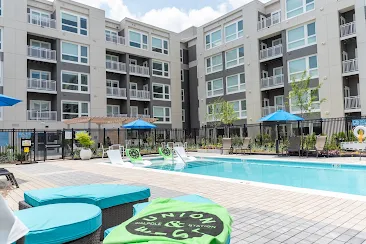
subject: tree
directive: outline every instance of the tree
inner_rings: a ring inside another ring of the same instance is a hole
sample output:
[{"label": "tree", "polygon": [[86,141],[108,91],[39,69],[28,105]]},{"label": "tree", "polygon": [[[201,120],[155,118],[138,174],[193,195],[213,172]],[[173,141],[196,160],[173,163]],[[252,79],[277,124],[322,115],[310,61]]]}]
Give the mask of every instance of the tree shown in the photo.
[{"label": "tree", "polygon": [[236,121],[238,120],[238,115],[234,108],[233,103],[227,101],[222,98],[218,98],[212,103],[207,115],[206,116],[207,120],[212,121],[213,121],[215,127],[221,125],[219,124],[224,124],[225,126],[224,131],[225,129],[225,135],[228,136],[228,133],[227,126],[232,124]]}]

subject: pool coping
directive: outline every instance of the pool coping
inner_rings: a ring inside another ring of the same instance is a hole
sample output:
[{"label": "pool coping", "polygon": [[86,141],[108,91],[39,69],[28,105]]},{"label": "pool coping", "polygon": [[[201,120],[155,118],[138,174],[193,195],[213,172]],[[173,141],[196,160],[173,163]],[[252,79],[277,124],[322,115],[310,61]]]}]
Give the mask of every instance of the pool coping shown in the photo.
[{"label": "pool coping", "polygon": [[[233,183],[238,184],[243,184],[251,186],[261,187],[271,189],[290,191],[299,193],[317,195],[339,198],[344,199],[364,201],[366,202],[366,196],[336,192],[320,190],[305,188],[290,186],[286,186],[282,185],[259,182],[245,180],[231,179],[222,177],[202,175],[182,172],[172,171],[168,171],[157,169],[148,168],[140,167],[127,167],[125,166],[102,162],[97,164],[105,165],[113,167],[126,168],[139,170],[144,171],[148,171],[168,174],[175,175],[198,178],[204,179],[221,181]],[[246,158],[244,159],[259,160],[254,158]],[[276,161],[275,159],[267,159],[269,160]],[[216,157],[212,156],[212,158],[218,158],[216,155]],[[204,158],[211,158],[205,156]]]}]

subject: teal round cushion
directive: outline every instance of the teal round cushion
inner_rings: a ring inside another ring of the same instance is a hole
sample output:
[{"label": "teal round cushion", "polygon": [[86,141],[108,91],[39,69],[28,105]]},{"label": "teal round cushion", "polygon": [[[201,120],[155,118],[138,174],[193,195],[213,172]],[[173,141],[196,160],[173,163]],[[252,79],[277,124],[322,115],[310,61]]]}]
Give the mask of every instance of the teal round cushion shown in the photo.
[{"label": "teal round cushion", "polygon": [[116,184],[90,184],[92,185],[69,186],[65,187],[41,189],[26,191],[24,195],[25,202],[34,207],[58,203],[86,203],[95,205],[103,209],[123,204],[142,200],[150,197],[150,189],[145,187]]},{"label": "teal round cushion", "polygon": [[102,225],[102,216],[101,209],[94,205],[79,203],[66,203],[62,204],[53,204],[44,206],[36,207],[18,211],[14,214],[28,227],[29,231],[25,239],[25,244],[56,244],[68,242],[84,237],[96,231]]}]

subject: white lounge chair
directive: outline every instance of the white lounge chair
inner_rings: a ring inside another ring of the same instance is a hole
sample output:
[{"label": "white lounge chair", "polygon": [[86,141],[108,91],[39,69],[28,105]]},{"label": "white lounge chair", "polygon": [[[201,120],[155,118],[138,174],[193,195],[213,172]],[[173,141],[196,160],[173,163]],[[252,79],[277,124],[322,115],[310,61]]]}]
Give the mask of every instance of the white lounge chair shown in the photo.
[{"label": "white lounge chair", "polygon": [[121,156],[121,154],[120,150],[108,150],[107,153],[108,157],[111,162],[111,164],[119,165],[129,167],[133,167],[134,165],[132,163],[128,162],[124,162]]},{"label": "white lounge chair", "polygon": [[189,160],[190,161],[197,160],[196,158],[192,156],[188,156],[185,151],[184,147],[174,147],[174,150],[176,153],[177,154],[185,161]]}]

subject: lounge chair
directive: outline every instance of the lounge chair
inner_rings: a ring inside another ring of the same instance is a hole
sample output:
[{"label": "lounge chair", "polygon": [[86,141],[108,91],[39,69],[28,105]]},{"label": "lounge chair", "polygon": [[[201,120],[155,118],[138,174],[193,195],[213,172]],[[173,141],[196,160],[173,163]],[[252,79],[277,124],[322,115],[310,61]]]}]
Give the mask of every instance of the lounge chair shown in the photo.
[{"label": "lounge chair", "polygon": [[143,160],[140,153],[139,149],[135,148],[131,149],[127,149],[126,152],[127,157],[128,157],[133,164],[143,164],[143,166],[149,166],[153,164],[151,162],[147,160]]},{"label": "lounge chair", "polygon": [[251,144],[251,138],[249,137],[245,137],[247,138],[244,138],[242,147],[240,148],[240,152],[245,154],[246,149],[248,152],[248,149],[251,154],[251,147],[250,142]]},{"label": "lounge chair", "polygon": [[292,153],[298,153],[299,158],[301,155],[301,138],[299,137],[290,137],[289,140],[288,146],[282,148],[282,153],[283,155],[283,150],[287,151],[286,152],[287,157],[288,156]]},{"label": "lounge chair", "polygon": [[131,163],[129,162],[124,162],[121,156],[121,154],[120,150],[108,150],[107,153],[109,159],[111,163],[112,164],[124,166],[128,167],[132,167],[135,166]]},{"label": "lounge chair", "polygon": [[182,158],[185,161],[189,161],[198,160],[195,157],[191,156],[189,156],[187,155],[185,150],[184,147],[174,147],[174,149],[175,153],[179,155],[181,159]]},{"label": "lounge chair", "polygon": [[[186,195],[174,198],[171,199],[188,203],[203,204],[215,204],[214,202],[209,199],[202,197],[198,195]],[[133,215],[136,215],[143,211],[145,208],[149,206],[152,202],[145,202],[147,203],[143,203],[134,205],[133,210]],[[106,230],[104,233],[104,238],[106,238],[117,226],[111,228]],[[226,237],[226,241],[225,244],[230,244],[230,233],[227,233]],[[194,208],[192,208],[188,211],[194,211]],[[106,240],[106,243],[108,243],[108,240]]]},{"label": "lounge chair", "polygon": [[[324,152],[326,142],[327,138],[327,136],[319,136],[316,138],[316,142],[314,148],[306,150],[307,154],[307,158],[309,154],[310,153],[316,153],[316,157],[317,157]],[[328,150],[327,152],[327,157],[328,155]]]},{"label": "lounge chair", "polygon": [[107,152],[108,152],[109,149],[104,147],[102,143],[101,145],[102,157],[103,160],[104,156],[108,156]]},{"label": "lounge chair", "polygon": [[5,176],[8,181],[10,181],[11,184],[15,186],[17,187],[15,188],[19,188],[19,186],[16,179],[13,174],[14,173],[12,173],[7,170],[3,168],[0,168],[0,176]]},{"label": "lounge chair", "polygon": [[102,231],[121,223],[132,217],[132,208],[134,204],[139,203],[146,202],[150,196],[150,189],[145,187],[116,184],[92,184],[90,185],[70,186],[64,187],[33,190],[24,192],[24,201],[19,201],[19,209],[36,208],[41,206],[52,205],[60,203],[86,203],[95,205],[101,209],[102,209]]},{"label": "lounge chair", "polygon": [[233,153],[232,140],[231,138],[223,138],[223,153],[224,155],[231,154]]},{"label": "lounge chair", "polygon": [[166,147],[159,147],[158,152],[159,150],[159,155],[161,155],[164,159],[165,160],[172,160],[173,155],[172,154],[172,150],[170,148]]}]

